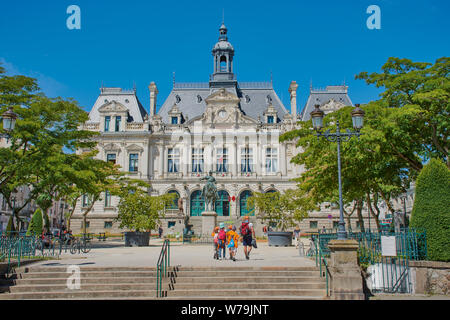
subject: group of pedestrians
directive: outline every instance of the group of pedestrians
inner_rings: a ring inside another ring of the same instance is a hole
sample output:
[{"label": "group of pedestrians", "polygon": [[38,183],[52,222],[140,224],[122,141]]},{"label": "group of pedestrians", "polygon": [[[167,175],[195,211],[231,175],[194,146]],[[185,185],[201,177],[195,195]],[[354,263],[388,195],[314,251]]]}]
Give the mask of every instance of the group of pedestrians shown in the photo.
[{"label": "group of pedestrians", "polygon": [[236,226],[233,225],[229,225],[226,230],[224,222],[220,223],[218,227],[215,228],[212,234],[214,241],[214,259],[222,260],[226,259],[226,247],[229,251],[229,259],[235,261],[236,261],[236,255],[239,242],[242,242],[246,259],[248,260],[253,246],[256,247],[256,238],[252,223],[249,223],[249,217],[245,216],[239,229],[239,235],[236,231]]}]

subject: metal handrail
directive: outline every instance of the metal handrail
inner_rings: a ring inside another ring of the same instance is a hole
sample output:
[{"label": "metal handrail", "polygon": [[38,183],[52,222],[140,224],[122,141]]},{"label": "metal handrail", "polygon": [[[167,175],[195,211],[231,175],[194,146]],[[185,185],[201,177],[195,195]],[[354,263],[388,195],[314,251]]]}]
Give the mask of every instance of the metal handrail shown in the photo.
[{"label": "metal handrail", "polygon": [[163,296],[162,285],[162,278],[167,278],[169,273],[168,270],[170,266],[170,240],[166,239],[163,243],[157,264],[157,275],[156,282],[157,280],[156,289],[156,297],[161,297]]}]

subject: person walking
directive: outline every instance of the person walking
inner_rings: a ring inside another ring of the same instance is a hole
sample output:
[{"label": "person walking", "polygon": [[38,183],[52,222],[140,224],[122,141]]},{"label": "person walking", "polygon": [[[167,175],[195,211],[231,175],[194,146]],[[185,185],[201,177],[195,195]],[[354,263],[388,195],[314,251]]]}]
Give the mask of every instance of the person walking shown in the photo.
[{"label": "person walking", "polygon": [[160,239],[162,236],[163,230],[161,226],[159,226],[158,231],[158,235]]},{"label": "person walking", "polygon": [[219,227],[215,227],[212,233],[213,241],[214,255],[214,259],[218,259],[219,258],[218,253],[218,239]]},{"label": "person walking", "polygon": [[[226,244],[226,234],[225,227],[224,223],[220,223],[220,228],[218,234],[218,256],[220,260],[222,260],[226,258],[226,248],[225,250]],[[223,259],[222,256],[222,251],[223,253]]]},{"label": "person walking", "polygon": [[294,240],[296,249],[298,249],[299,245],[300,237],[300,230],[299,226],[295,226],[297,227],[294,230]]},{"label": "person walking", "polygon": [[238,243],[239,239],[239,235],[236,232],[236,227],[230,225],[229,228],[230,229],[227,233],[227,246],[229,249],[230,259],[233,259],[231,260],[236,261],[236,258],[235,258],[237,250]]},{"label": "person walking", "polygon": [[247,260],[249,259],[249,256],[252,249],[252,243],[254,231],[252,227],[249,226],[249,220],[248,216],[245,216],[242,223],[240,227],[240,233],[242,237],[243,241],[243,243],[244,253]]}]

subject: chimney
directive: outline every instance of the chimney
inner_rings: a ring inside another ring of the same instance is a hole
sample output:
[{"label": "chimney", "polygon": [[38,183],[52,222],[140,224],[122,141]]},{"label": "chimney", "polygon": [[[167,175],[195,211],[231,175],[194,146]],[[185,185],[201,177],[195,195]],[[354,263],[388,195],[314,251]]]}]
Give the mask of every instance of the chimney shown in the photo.
[{"label": "chimney", "polygon": [[155,116],[156,112],[156,100],[158,92],[155,82],[151,82],[148,88],[149,88],[150,94],[150,117],[151,117]]},{"label": "chimney", "polygon": [[291,113],[294,117],[296,120],[297,114],[297,108],[296,97],[296,93],[298,86],[296,82],[297,81],[292,81],[289,87],[290,96],[291,106]]}]

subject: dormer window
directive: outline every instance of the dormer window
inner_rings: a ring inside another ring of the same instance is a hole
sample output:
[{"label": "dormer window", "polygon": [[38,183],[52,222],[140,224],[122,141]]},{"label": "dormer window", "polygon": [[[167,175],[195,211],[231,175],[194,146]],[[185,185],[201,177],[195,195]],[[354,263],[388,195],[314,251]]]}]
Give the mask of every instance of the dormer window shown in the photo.
[{"label": "dormer window", "polygon": [[178,124],[178,117],[174,116],[172,116],[171,119],[171,124]]},{"label": "dormer window", "polygon": [[116,116],[115,121],[115,130],[116,132],[120,131],[121,120],[121,116]]},{"label": "dormer window", "polygon": [[273,124],[274,122],[274,116],[270,115],[271,116],[267,116],[267,123],[269,124]]},{"label": "dormer window", "polygon": [[111,118],[110,116],[105,116],[104,131],[107,132],[109,131]]}]

